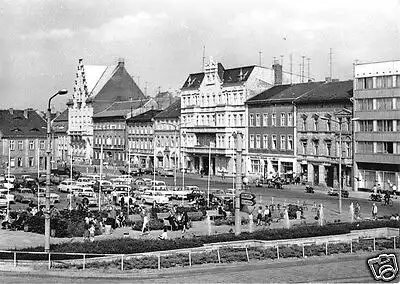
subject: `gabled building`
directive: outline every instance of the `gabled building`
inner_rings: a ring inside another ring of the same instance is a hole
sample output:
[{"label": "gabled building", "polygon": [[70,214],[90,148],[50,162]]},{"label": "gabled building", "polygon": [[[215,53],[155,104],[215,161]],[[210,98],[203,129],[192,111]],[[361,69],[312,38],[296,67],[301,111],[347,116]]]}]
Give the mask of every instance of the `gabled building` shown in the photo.
[{"label": "gabled building", "polygon": [[[292,82],[298,82],[300,78],[282,71],[282,66],[277,63],[273,65],[273,69],[252,65],[227,69],[220,63],[215,62],[211,59],[205,64],[203,72],[190,74],[181,88],[181,132],[182,150],[187,160],[187,166],[190,171],[197,173],[201,171],[207,174],[210,169],[212,175],[232,174],[236,171],[234,158],[235,148],[234,133],[242,133],[244,141],[247,141],[247,121],[245,105],[245,101],[267,89],[283,83],[289,83],[292,76]],[[248,150],[245,142],[243,152],[246,166],[248,158]],[[208,160],[211,151],[211,161]]]},{"label": "gabled building", "polygon": [[71,138],[71,149],[74,159],[82,162],[91,163],[93,158],[93,115],[104,110],[117,101],[140,100],[146,98],[125,68],[123,59],[119,60],[116,65],[106,66],[84,65],[82,59],[79,59],[76,75],[74,90],[70,99],[67,104],[69,109],[68,116],[68,133]]},{"label": "gabled building", "polygon": [[57,162],[65,162],[69,161],[68,157],[69,157],[70,140],[70,136],[68,134],[68,109],[66,109],[56,116],[52,121],[53,149],[53,155],[54,155],[53,159]]},{"label": "gabled building", "polygon": [[7,110],[0,110],[0,167],[2,173],[7,173],[7,166],[9,161],[10,169],[12,174],[17,173],[36,173],[38,170],[38,166],[40,171],[44,170],[46,166],[46,122],[34,109],[16,110],[11,108]]},{"label": "gabled building", "polygon": [[[163,111],[157,114],[154,118],[154,130],[155,142],[156,164],[156,168],[174,168],[183,157],[179,157],[180,149],[180,123],[181,107],[180,98],[171,105]],[[184,165],[183,163],[180,164]]]},{"label": "gabled building", "polygon": [[128,144],[130,154],[131,164],[134,166],[139,167],[143,169],[153,169],[154,163],[154,119],[157,114],[161,112],[160,110],[155,110],[153,109],[127,119],[126,121]]},{"label": "gabled building", "polygon": [[154,98],[157,103],[157,109],[163,110],[167,108],[171,105],[177,100],[180,98],[176,96],[175,97],[173,93],[166,91],[164,92],[159,92]]},{"label": "gabled building", "polygon": [[101,146],[103,146],[103,162],[113,165],[121,166],[126,164],[127,158],[127,145],[126,141],[127,135],[126,119],[130,117],[138,115],[152,109],[156,108],[157,104],[153,99],[140,99],[142,100],[119,101],[114,103],[103,111],[93,115],[93,136],[94,146],[93,144],[94,153],[93,164],[98,165],[100,164],[101,150]]},{"label": "gabled building", "polygon": [[[342,184],[343,188],[351,189],[352,183],[352,157],[353,153],[352,146],[352,116],[353,104],[351,100],[353,96],[353,80],[346,81],[325,82],[316,86],[316,87],[300,96],[293,101],[296,108],[296,119],[297,135],[296,137],[298,172],[303,181],[313,185],[319,185],[331,187],[338,187],[339,183],[339,158],[340,148],[342,151]],[[339,143],[341,135],[341,148]],[[341,122],[341,129],[338,122]]]}]

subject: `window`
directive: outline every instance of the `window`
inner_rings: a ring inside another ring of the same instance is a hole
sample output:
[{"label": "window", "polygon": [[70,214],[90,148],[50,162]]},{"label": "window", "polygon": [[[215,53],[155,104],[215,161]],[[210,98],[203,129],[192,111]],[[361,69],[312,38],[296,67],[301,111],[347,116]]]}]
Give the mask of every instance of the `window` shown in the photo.
[{"label": "window", "polygon": [[277,137],[276,135],[272,135],[272,141],[271,148],[274,150],[278,149],[277,148]]},{"label": "window", "polygon": [[40,149],[43,150],[45,149],[45,141],[40,141]]},{"label": "window", "polygon": [[257,113],[256,116],[256,126],[258,127],[262,126],[259,124],[261,124],[261,120],[260,122],[261,118],[259,113]]},{"label": "window", "polygon": [[34,142],[35,141],[31,140],[29,142],[29,150],[34,150]]},{"label": "window", "polygon": [[271,116],[271,126],[276,126],[276,115],[274,112]]},{"label": "window", "polygon": [[28,163],[29,167],[34,167],[34,158],[33,157],[29,157],[28,159]]},{"label": "window", "polygon": [[286,117],[285,113],[281,113],[280,124],[280,126],[285,126]]},{"label": "window", "polygon": [[361,78],[357,79],[357,89],[372,89],[373,87],[373,78],[371,77],[367,77],[365,78]]},{"label": "window", "polygon": [[287,150],[293,150],[293,137],[292,135],[288,135],[287,140]]},{"label": "window", "polygon": [[345,153],[346,157],[350,158],[351,157],[351,153],[350,142],[346,141],[345,144]]},{"label": "window", "polygon": [[393,109],[393,99],[391,98],[380,98],[376,99],[376,109],[379,110],[389,110]]},{"label": "window", "polygon": [[263,124],[264,128],[266,126],[268,126],[268,115],[269,114],[265,113],[263,115]]},{"label": "window", "polygon": [[260,160],[251,160],[251,167],[252,173],[260,173],[261,171],[261,167]]},{"label": "window", "polygon": [[391,120],[377,120],[377,131],[380,132],[392,132],[393,130],[393,121]]},{"label": "window", "polygon": [[357,103],[356,108],[358,111],[373,110],[373,99],[360,99],[356,101]]},{"label": "window", "polygon": [[240,119],[240,123],[239,126],[244,126],[243,118],[243,114],[241,114],[239,115]]},{"label": "window", "polygon": [[291,127],[292,125],[293,127],[293,113],[288,113],[287,116],[287,126]]},{"label": "window", "polygon": [[330,141],[326,141],[326,152],[327,156],[331,156],[331,142]]},{"label": "window", "polygon": [[250,143],[249,147],[252,148],[254,148],[254,136],[252,133],[250,136]]},{"label": "window", "polygon": [[327,120],[326,122],[326,126],[327,132],[331,132],[331,120]]},{"label": "window", "polygon": [[15,158],[11,158],[10,161],[10,167],[15,167]]},{"label": "window", "polygon": [[373,130],[373,121],[371,120],[363,120],[359,121],[359,126],[360,132],[372,132]]},{"label": "window", "polygon": [[318,131],[318,119],[316,116],[314,119],[314,131]]},{"label": "window", "polygon": [[302,129],[303,131],[307,131],[307,117],[303,117],[302,125]]},{"label": "window", "polygon": [[[250,119],[249,117],[250,125],[250,126],[254,126],[254,115],[252,114],[250,114]],[[229,118],[229,115],[228,116]]]},{"label": "window", "polygon": [[17,159],[17,165],[18,167],[22,167],[22,159],[23,158],[19,157]]},{"label": "window", "polygon": [[379,76],[377,77],[376,78],[376,88],[390,88],[394,85],[393,84],[392,76]]},{"label": "window", "polygon": [[318,156],[318,152],[319,142],[318,140],[314,140],[313,142],[314,150],[314,155]]},{"label": "window", "polygon": [[392,154],[393,154],[393,142],[377,142],[377,153]]},{"label": "window", "polygon": [[22,150],[23,148],[23,141],[18,141],[18,150]]},{"label": "window", "polygon": [[280,148],[281,150],[285,150],[286,148],[286,137],[285,135],[281,135],[280,138]]},{"label": "window", "polygon": [[263,147],[264,149],[268,149],[268,135],[263,135]]},{"label": "window", "polygon": [[303,141],[302,144],[302,151],[303,155],[306,155],[307,151],[307,141]]},{"label": "window", "polygon": [[396,78],[396,87],[399,88],[400,88],[400,75],[397,75]]},{"label": "window", "polygon": [[15,141],[12,141],[11,139],[10,144],[10,149],[11,151],[15,150]]},{"label": "window", "polygon": [[257,134],[256,137],[256,148],[259,149],[261,148],[261,135]]}]

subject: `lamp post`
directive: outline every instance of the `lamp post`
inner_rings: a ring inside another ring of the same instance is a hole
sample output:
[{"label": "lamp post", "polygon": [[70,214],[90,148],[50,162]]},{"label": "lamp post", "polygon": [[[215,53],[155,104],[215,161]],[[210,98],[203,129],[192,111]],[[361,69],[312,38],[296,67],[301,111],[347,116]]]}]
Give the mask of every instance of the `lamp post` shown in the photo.
[{"label": "lamp post", "polygon": [[46,252],[50,252],[50,186],[51,164],[51,100],[55,97],[59,95],[63,95],[67,94],[68,90],[62,89],[64,90],[60,90],[50,97],[48,101],[47,116],[47,145],[46,158],[47,156],[46,165],[46,184],[45,205],[46,209],[44,213],[45,217],[45,244],[44,248]]},{"label": "lamp post", "polygon": [[338,124],[339,126],[339,170],[338,168],[339,174],[339,194],[338,192],[339,198],[339,214],[343,213],[342,212],[342,126],[343,120],[336,120],[326,117],[319,116],[323,120],[334,122]]},{"label": "lamp post", "polygon": [[232,136],[236,139],[236,179],[235,200],[235,235],[239,235],[241,232],[241,226],[240,205],[240,193],[242,185],[242,179],[241,175],[242,171],[242,133],[239,133],[233,132]]},{"label": "lamp post", "polygon": [[[185,157],[181,151],[182,143],[180,139],[179,141],[180,145],[179,143],[180,148],[179,151],[182,155],[182,189],[185,190],[185,163],[186,165]],[[186,135],[185,131],[184,133],[183,131],[182,134],[183,139],[185,139]]]}]

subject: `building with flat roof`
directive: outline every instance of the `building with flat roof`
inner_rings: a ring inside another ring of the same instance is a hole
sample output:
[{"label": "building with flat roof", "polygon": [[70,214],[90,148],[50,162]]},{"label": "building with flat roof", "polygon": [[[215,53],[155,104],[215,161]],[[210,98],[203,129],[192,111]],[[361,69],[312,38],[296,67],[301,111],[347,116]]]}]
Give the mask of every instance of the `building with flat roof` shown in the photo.
[{"label": "building with flat roof", "polygon": [[355,174],[355,185],[356,189],[371,189],[374,185],[378,185],[385,190],[390,189],[395,185],[399,190],[400,174],[400,61],[387,61],[380,62],[357,64],[354,67],[354,98],[355,102],[354,106],[355,128],[355,158],[354,162]]}]

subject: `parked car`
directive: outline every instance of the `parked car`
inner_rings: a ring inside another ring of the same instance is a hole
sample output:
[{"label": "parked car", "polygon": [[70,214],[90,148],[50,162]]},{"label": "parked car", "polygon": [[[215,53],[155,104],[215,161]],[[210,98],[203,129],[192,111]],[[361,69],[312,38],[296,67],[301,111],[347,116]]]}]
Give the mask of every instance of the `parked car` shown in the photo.
[{"label": "parked car", "polygon": [[187,199],[188,199],[188,195],[193,191],[186,189],[181,188],[183,187],[176,187],[171,190],[172,192],[172,196],[170,197],[178,200]]},{"label": "parked car", "polygon": [[10,181],[6,181],[2,183],[2,186],[7,189],[11,189],[10,190],[14,189],[14,183],[8,182]]},{"label": "parked car", "polygon": [[[339,190],[336,188],[330,188],[327,194],[330,196],[339,196]],[[341,196],[345,198],[348,198],[349,196],[349,192],[346,190],[342,189],[341,192]]]},{"label": "parked car", "polygon": [[0,190],[0,194],[5,195],[7,199],[10,203],[15,203],[15,198],[14,194],[10,194],[8,189],[4,188],[1,188]]},{"label": "parked car", "polygon": [[0,207],[2,208],[7,207],[8,203],[8,200],[6,195],[2,194],[0,194]]},{"label": "parked car", "polygon": [[197,189],[193,189],[190,191],[192,192],[187,195],[187,197],[188,201],[192,201],[196,199],[196,198],[200,198],[204,197],[204,192],[198,189],[198,186]]},{"label": "parked car", "polygon": [[76,183],[74,180],[67,179],[69,180],[65,180],[61,182],[58,186],[58,190],[61,192],[71,192],[73,186],[77,184]]},{"label": "parked car", "polygon": [[160,193],[156,192],[154,193],[150,192],[146,191],[148,192],[144,192],[140,197],[143,203],[151,204],[155,205],[160,204],[168,204],[170,199]]},{"label": "parked car", "polygon": [[174,177],[174,170],[172,169],[161,169],[159,174],[162,176],[169,177]]},{"label": "parked car", "polygon": [[22,190],[21,193],[15,195],[15,202],[26,203],[30,203],[31,201],[35,203],[37,201],[37,197],[33,192],[31,189],[23,188],[21,188],[25,190]]},{"label": "parked car", "polygon": [[6,175],[5,178],[5,180],[9,182],[10,183],[14,183],[16,179],[15,175]]},{"label": "parked car", "polygon": [[94,183],[94,188],[95,192],[99,192],[100,184],[101,186],[102,193],[103,192],[108,193],[112,192],[113,188],[113,184],[109,181],[105,180],[97,180],[95,184]]},{"label": "parked car", "polygon": [[[60,199],[60,196],[58,194],[54,193],[50,193],[50,204],[52,204],[59,203]],[[39,205],[45,205],[45,194],[44,192],[40,192],[39,191],[38,196]]]},{"label": "parked car", "polygon": [[78,187],[77,190],[74,190],[74,195],[80,197],[91,197],[96,196],[96,195],[93,189],[89,187]]},{"label": "parked car", "polygon": [[94,186],[95,182],[96,181],[92,179],[87,177],[79,177],[77,181],[77,185],[82,186],[86,186],[84,187],[88,186],[90,187]]}]

